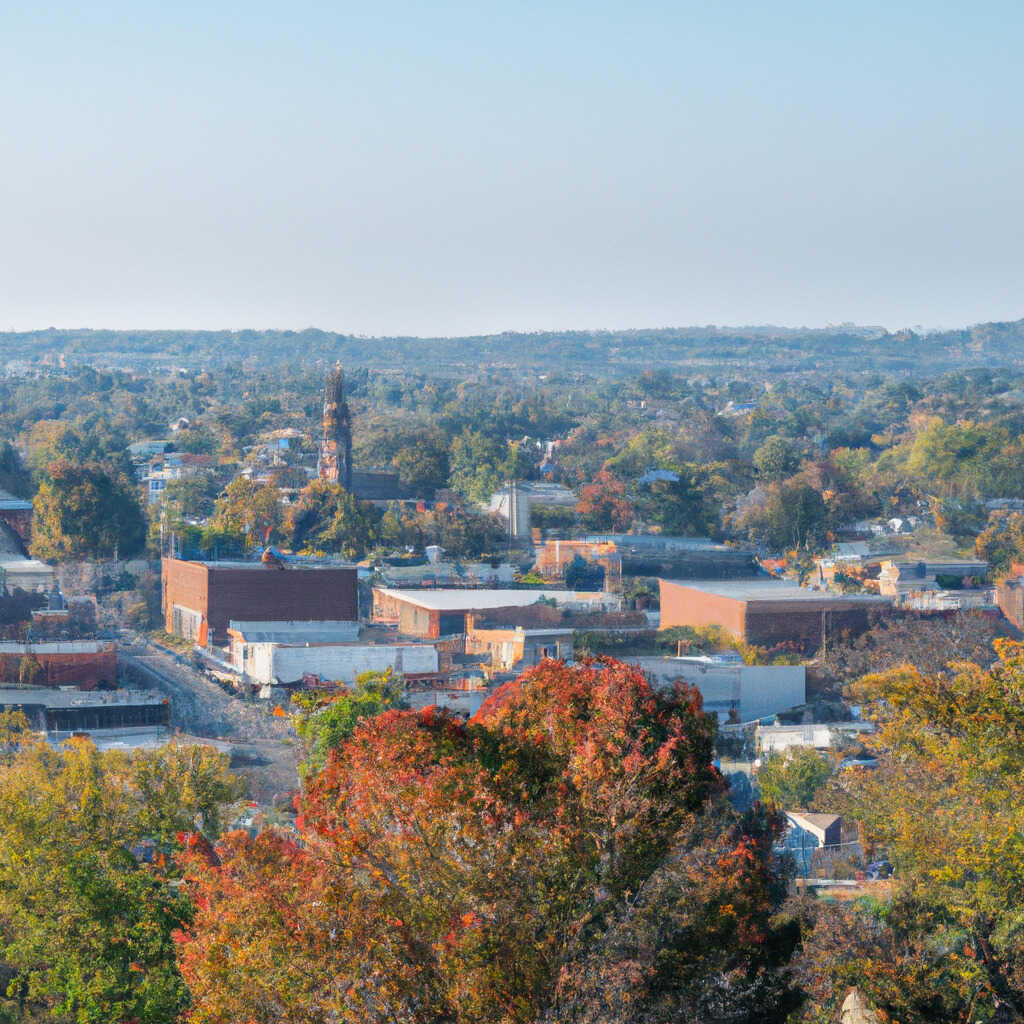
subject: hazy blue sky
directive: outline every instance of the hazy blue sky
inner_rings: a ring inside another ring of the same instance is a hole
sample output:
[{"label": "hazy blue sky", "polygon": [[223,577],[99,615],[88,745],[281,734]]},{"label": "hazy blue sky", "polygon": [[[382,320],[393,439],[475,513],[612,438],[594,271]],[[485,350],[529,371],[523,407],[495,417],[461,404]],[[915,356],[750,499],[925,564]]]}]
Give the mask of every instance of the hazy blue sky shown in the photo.
[{"label": "hazy blue sky", "polygon": [[144,2],[8,0],[0,14],[0,329],[54,326],[318,327],[367,334],[453,334],[530,328],[834,322],[947,325],[1024,316],[1024,102],[1020,58],[1024,13],[1019,2],[786,2],[480,3]]}]

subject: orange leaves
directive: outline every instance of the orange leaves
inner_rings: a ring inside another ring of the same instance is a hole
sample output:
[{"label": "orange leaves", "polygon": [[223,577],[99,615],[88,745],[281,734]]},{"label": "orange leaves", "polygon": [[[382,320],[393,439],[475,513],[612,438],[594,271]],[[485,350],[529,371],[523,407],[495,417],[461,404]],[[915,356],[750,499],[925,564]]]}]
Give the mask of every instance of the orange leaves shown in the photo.
[{"label": "orange leaves", "polygon": [[[279,1020],[300,1024],[303,1008],[328,1020],[421,1019],[424,1006],[438,1019],[489,1022],[535,1021],[546,1015],[561,971],[579,942],[589,941],[625,903],[622,893],[648,893],[647,882],[723,785],[710,763],[714,728],[690,693],[655,694],[640,671],[611,660],[570,667],[549,661],[498,690],[468,725],[433,707],[421,712],[388,711],[360,722],[306,787],[298,806],[301,843],[287,844],[283,837],[230,840],[221,870],[199,872],[197,926],[186,948],[187,974],[197,995],[196,1022],[246,1018],[246,1000],[258,1000],[265,971],[283,1005]],[[712,877],[708,894],[736,909],[731,926],[713,925],[724,934],[755,934],[765,887],[737,832],[701,857]],[[623,976],[648,978],[647,966]],[[691,841],[699,848],[705,839],[698,830]],[[666,905],[679,898],[675,881]],[[697,872],[684,883],[699,889]]]}]

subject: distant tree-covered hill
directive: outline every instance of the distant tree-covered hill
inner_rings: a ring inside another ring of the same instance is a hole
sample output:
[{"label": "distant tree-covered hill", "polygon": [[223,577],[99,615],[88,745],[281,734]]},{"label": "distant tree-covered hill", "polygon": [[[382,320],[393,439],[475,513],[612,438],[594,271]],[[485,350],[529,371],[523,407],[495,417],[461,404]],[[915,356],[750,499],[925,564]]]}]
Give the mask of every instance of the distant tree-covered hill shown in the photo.
[{"label": "distant tree-covered hill", "polygon": [[525,370],[593,371],[599,365],[605,372],[626,374],[652,367],[691,367],[695,373],[731,365],[771,373],[816,372],[845,369],[878,370],[907,373],[983,365],[1024,365],[1024,320],[981,324],[966,329],[921,334],[848,324],[820,329],[765,326],[652,328],[617,331],[559,331],[448,338],[368,338],[310,329],[302,331],[125,331],[51,328],[32,332],[0,334],[0,362],[25,360],[122,368],[186,367],[192,370],[252,360],[259,364],[340,362],[382,369],[428,369],[435,374],[489,366]]}]

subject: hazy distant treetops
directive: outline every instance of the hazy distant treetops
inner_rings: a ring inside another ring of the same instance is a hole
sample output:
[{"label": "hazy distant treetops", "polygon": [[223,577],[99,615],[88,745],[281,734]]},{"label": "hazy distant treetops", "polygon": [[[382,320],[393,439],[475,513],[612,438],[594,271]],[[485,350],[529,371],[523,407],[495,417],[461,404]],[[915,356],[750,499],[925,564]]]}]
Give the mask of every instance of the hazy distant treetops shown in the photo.
[{"label": "hazy distant treetops", "polygon": [[[303,331],[161,331],[49,330],[1,335],[8,359],[32,358],[61,352],[72,360],[118,366],[147,364],[215,367],[229,363],[288,363],[299,345],[309,361],[400,368],[473,368],[487,365],[584,368],[599,362],[643,372],[652,365],[745,363],[765,368],[809,370],[822,361],[859,368],[914,369],[926,358],[934,366],[960,367],[1019,362],[1024,348],[1024,322],[982,324],[965,330],[919,335],[911,331],[888,332],[881,328],[844,325],[824,329],[708,326],[614,331],[577,331],[518,333],[452,338],[365,338],[310,329]],[[657,391],[657,374],[654,370],[651,386]]]},{"label": "hazy distant treetops", "polygon": [[[987,498],[1024,495],[1020,437],[1024,434],[1024,375],[984,368],[962,369],[929,379],[896,378],[862,369],[844,371],[826,360],[812,369],[790,367],[768,374],[720,362],[712,368],[649,364],[622,375],[620,363],[591,358],[605,340],[568,333],[557,337],[590,353],[586,367],[543,372],[483,354],[471,365],[442,370],[440,364],[397,370],[349,365],[346,372],[355,416],[356,465],[395,468],[406,486],[425,497],[445,486],[478,503],[508,478],[531,479],[540,474],[545,440],[558,442],[545,473],[581,493],[606,471],[621,483],[635,522],[671,531],[751,540],[769,546],[819,550],[855,519],[887,513],[918,512],[923,501],[963,544],[986,526],[977,506]],[[322,368],[314,362],[266,365],[252,358],[245,366],[213,360],[201,370],[168,368],[137,373],[76,367],[36,379],[0,380],[0,437],[9,437],[26,451],[31,480],[5,455],[8,479],[30,495],[40,489],[50,464],[99,465],[115,477],[131,480],[126,447],[132,440],[168,438],[177,449],[216,454],[219,468],[208,487],[221,488],[267,434],[286,426],[298,432],[274,485],[295,489],[304,485],[300,474],[314,463],[322,398]],[[206,487],[146,507],[150,538],[159,537],[159,524],[183,535],[202,531],[211,495]],[[211,534],[245,536],[245,516],[214,514]],[[347,539],[350,550],[367,550],[402,533],[390,520],[386,532]],[[679,344],[730,343],[722,330],[670,334]],[[672,470],[682,477],[678,486],[638,484],[651,468]],[[748,337],[796,344],[797,334],[755,330]],[[170,438],[168,425],[182,415],[191,426]],[[314,331],[302,340],[327,345],[331,337]],[[731,416],[729,403],[751,403],[754,408]],[[816,334],[809,343],[816,353],[825,342]],[[581,524],[560,518],[562,530]]]}]

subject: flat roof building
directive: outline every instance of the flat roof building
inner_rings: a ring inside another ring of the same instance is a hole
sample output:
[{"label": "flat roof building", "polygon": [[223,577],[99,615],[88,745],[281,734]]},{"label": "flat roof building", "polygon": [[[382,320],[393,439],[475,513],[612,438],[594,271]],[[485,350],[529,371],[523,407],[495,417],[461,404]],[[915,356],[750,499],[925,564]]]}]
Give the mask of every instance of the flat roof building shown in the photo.
[{"label": "flat roof building", "polygon": [[390,671],[403,676],[437,676],[439,672],[438,648],[428,643],[380,641],[367,636],[361,640],[359,624],[342,622],[305,623],[241,622],[231,621],[228,630],[231,662],[236,671],[265,686],[277,684],[290,685],[308,676],[316,676],[323,680],[352,684],[361,673]]},{"label": "flat roof building", "polygon": [[746,580],[659,580],[661,603],[661,628],[720,626],[740,640],[763,647],[789,643],[804,649],[818,649],[824,639],[837,638],[844,634],[856,635],[868,628],[870,610],[890,608],[889,599],[871,595],[843,595],[804,588],[788,582],[759,578]]},{"label": "flat roof building", "polygon": [[169,736],[170,704],[161,694],[149,691],[118,690],[99,692],[25,687],[16,689],[0,689],[0,711],[20,710],[27,716],[31,728],[44,734],[51,743],[56,745],[74,735],[88,735],[100,747],[150,745]]},{"label": "flat roof building", "polygon": [[465,632],[465,614],[501,608],[528,607],[543,599],[554,600],[559,607],[571,610],[619,610],[622,598],[616,594],[569,591],[564,590],[488,589],[397,590],[386,588],[374,588],[374,618],[378,620],[397,620],[400,634],[433,638]]},{"label": "flat roof building", "polygon": [[162,562],[163,608],[167,632],[204,644],[213,639],[225,644],[230,620],[268,622],[333,622],[358,620],[357,570],[354,566],[344,565],[288,563],[286,569],[258,562],[229,561],[211,562],[164,558]]}]

